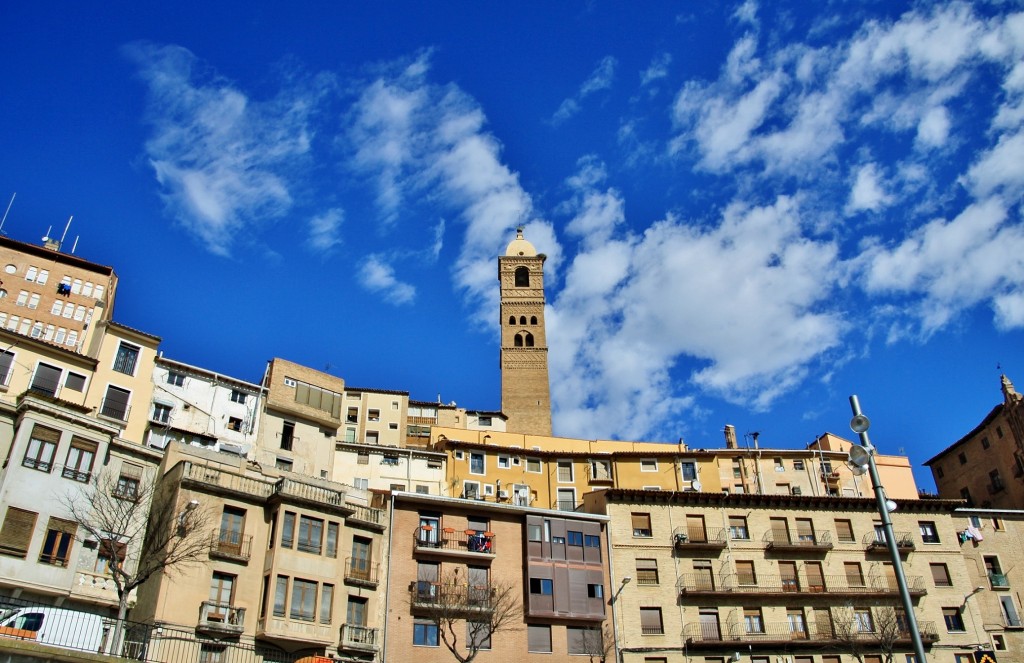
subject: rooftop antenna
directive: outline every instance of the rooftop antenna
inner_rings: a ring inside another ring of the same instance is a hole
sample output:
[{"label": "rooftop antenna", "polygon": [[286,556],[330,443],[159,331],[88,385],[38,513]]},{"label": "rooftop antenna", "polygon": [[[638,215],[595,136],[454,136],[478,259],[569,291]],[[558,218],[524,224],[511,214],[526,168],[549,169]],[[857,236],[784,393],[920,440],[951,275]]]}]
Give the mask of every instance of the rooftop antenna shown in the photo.
[{"label": "rooftop antenna", "polygon": [[5,222],[14,200],[16,196],[16,192],[14,192],[11,198],[3,216],[2,220],[0,220],[0,234],[4,234],[3,233],[2,229]]},{"label": "rooftop antenna", "polygon": [[61,245],[63,245],[68,230],[73,218],[73,215],[70,215],[66,225],[60,241]]},{"label": "rooftop antenna", "polygon": [[74,254],[76,250],[78,241],[80,236],[76,236],[71,252],[73,254]]},{"label": "rooftop antenna", "polygon": [[50,234],[52,230],[52,226],[53,225],[49,226],[47,231],[41,240],[45,243],[50,241]]}]

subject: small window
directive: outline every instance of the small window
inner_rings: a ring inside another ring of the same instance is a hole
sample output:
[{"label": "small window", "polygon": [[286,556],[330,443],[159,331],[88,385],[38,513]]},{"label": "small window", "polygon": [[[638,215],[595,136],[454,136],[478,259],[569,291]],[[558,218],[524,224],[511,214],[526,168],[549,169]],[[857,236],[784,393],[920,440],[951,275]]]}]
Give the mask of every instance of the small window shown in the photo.
[{"label": "small window", "polygon": [[470,474],[476,474],[481,475],[485,473],[485,462],[484,455],[481,453],[470,452],[469,457],[470,465],[469,470]]},{"label": "small window", "polygon": [[39,559],[39,563],[57,566],[66,567],[68,564],[77,526],[76,522],[50,517],[48,527]]},{"label": "small window", "polygon": [[511,465],[511,460],[509,456],[502,456],[500,454],[497,458],[497,467],[500,469],[509,469]]},{"label": "small window", "polygon": [[85,375],[80,374],[69,371],[65,378],[64,386],[72,391],[84,392],[86,377]]},{"label": "small window", "polygon": [[981,445],[985,450],[989,449],[990,445],[990,443],[987,437],[983,437],[981,440]]},{"label": "small window", "polygon": [[946,564],[942,563],[931,563],[930,568],[933,581],[936,587],[948,587],[952,586],[951,578]]},{"label": "small window", "polygon": [[530,578],[530,593],[540,595],[552,595],[553,589],[553,582],[551,579],[541,578]]},{"label": "small window", "polygon": [[537,458],[526,458],[526,471],[532,473],[542,473],[542,467],[541,460]]},{"label": "small window", "polygon": [[965,453],[961,451],[958,455],[958,459],[961,465],[966,465],[967,463],[967,457]]},{"label": "small window", "polygon": [[657,559],[645,558],[637,558],[636,563],[637,585],[659,585],[659,576],[657,563]]},{"label": "small window", "polygon": [[947,632],[964,632],[965,630],[964,623],[960,609],[961,608],[955,607],[941,608]]},{"label": "small window", "polygon": [[368,420],[372,422],[378,422],[380,419],[380,409],[368,409]]},{"label": "small window", "polygon": [[546,624],[527,624],[528,640],[528,652],[552,653],[551,636],[551,626]]},{"label": "small window", "polygon": [[838,542],[851,542],[855,541],[851,520],[847,519],[836,519],[835,523]]},{"label": "small window", "polygon": [[940,541],[934,522],[926,521],[921,521],[919,524],[919,529],[923,543],[939,543]]},{"label": "small window", "polygon": [[32,431],[27,451],[23,459],[22,466],[48,473],[52,469],[55,452],[60,439],[60,431],[35,424]]},{"label": "small window", "polygon": [[650,514],[644,513],[631,513],[633,536],[636,537],[648,538],[652,536],[651,521]]},{"label": "small window", "polygon": [[420,646],[437,647],[439,641],[437,624],[423,619],[415,619],[413,623],[413,642],[414,646]]},{"label": "small window", "polygon": [[237,403],[244,404],[246,401],[247,394],[241,391],[237,390],[232,390],[230,398],[231,401]]},{"label": "small window", "polygon": [[640,607],[641,635],[660,635],[664,633],[661,608],[659,607]]},{"label": "small window", "polygon": [[143,472],[143,467],[132,463],[124,462],[121,468],[117,483],[112,492],[115,497],[122,499],[134,501],[138,498],[139,491],[139,487]]},{"label": "small window", "polygon": [[641,459],[640,464],[642,472],[656,472],[658,468],[657,460],[652,458],[650,459]]},{"label": "small window", "polygon": [[229,417],[227,427],[229,430],[239,432],[242,428],[242,419],[237,417]]},{"label": "small window", "polygon": [[0,533],[0,554],[9,555],[22,558],[26,556],[34,532],[37,513],[10,506],[7,510]]},{"label": "small window", "polygon": [[576,546],[583,547],[583,536],[582,532],[569,530],[566,537],[567,539],[567,544],[571,546]]},{"label": "small window", "polygon": [[121,341],[114,360],[113,370],[128,375],[134,375],[140,352],[140,347]]},{"label": "small window", "polygon": [[184,381],[185,377],[184,374],[172,371],[167,373],[167,383],[173,386],[177,386],[179,387],[183,386]]}]

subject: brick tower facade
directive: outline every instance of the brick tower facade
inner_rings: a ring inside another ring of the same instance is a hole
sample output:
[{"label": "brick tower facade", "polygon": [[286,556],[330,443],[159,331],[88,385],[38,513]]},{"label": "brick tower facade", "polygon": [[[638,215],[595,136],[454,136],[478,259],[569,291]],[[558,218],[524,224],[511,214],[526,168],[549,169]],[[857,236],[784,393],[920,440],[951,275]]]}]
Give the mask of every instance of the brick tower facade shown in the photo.
[{"label": "brick tower facade", "polygon": [[508,245],[504,256],[499,257],[502,398],[502,411],[507,417],[507,431],[551,436],[551,407],[544,311],[543,267],[546,256],[538,253],[533,245],[523,237],[523,227],[518,227],[516,239]]}]

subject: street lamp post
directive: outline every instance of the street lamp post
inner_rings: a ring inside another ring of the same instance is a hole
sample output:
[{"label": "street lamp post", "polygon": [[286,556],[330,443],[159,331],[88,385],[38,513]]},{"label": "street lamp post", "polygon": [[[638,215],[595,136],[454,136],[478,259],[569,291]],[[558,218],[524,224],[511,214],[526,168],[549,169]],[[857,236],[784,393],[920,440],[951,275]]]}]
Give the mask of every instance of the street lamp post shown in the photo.
[{"label": "street lamp post", "polygon": [[892,561],[897,583],[913,646],[917,663],[927,663],[918,625],[897,545],[884,489],[880,480],[875,460],[875,449],[872,445],[867,433],[870,423],[867,417],[862,414],[857,396],[852,394],[849,398],[854,417],[851,421],[851,429],[858,434],[862,445],[866,452],[866,459],[878,510],[882,523],[888,550]]}]

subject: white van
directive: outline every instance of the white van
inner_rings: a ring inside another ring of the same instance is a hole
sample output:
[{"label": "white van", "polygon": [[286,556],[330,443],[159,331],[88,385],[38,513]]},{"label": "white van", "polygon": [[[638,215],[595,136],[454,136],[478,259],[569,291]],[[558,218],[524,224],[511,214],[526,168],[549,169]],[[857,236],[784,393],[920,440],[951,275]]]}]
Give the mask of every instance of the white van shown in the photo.
[{"label": "white van", "polygon": [[31,640],[43,644],[91,652],[100,652],[104,635],[103,619],[99,615],[52,607],[24,607],[0,611],[0,636]]}]

